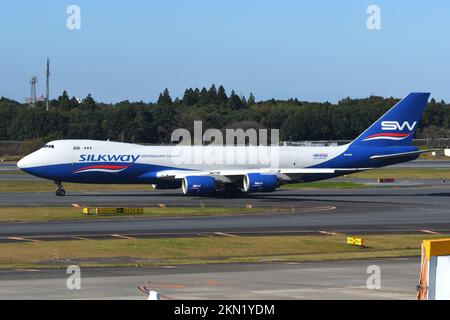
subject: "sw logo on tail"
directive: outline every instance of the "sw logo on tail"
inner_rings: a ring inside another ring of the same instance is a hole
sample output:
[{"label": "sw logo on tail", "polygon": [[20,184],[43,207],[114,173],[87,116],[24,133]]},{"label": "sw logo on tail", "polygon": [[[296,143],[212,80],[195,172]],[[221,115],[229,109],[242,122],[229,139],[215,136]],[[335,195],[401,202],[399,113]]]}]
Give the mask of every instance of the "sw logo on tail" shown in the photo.
[{"label": "sw logo on tail", "polygon": [[390,140],[399,141],[408,138],[414,134],[414,130],[417,124],[417,121],[411,122],[405,121],[401,123],[398,121],[381,121],[381,130],[386,131],[403,131],[406,127],[410,133],[379,133],[370,135],[364,138],[362,141],[383,140]]},{"label": "sw logo on tail", "polygon": [[403,131],[405,127],[408,128],[409,131],[413,131],[416,125],[417,125],[417,121],[414,121],[411,125],[408,121],[404,121],[401,125],[398,121],[382,121],[381,124],[382,128],[380,129],[384,130],[388,130],[391,131],[396,130]]}]

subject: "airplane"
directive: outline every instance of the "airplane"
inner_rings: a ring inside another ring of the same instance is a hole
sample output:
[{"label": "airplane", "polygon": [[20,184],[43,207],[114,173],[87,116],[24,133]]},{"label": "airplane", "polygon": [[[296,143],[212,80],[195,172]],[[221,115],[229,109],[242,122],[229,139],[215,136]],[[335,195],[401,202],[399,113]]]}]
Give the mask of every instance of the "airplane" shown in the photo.
[{"label": "airplane", "polygon": [[[365,170],[387,166],[417,159],[420,154],[431,150],[420,150],[411,143],[431,93],[411,93],[401,100],[354,140],[350,143],[338,146],[301,147],[297,146],[278,146],[279,160],[277,167],[263,166],[257,163],[231,164],[211,164],[205,163],[175,164],[171,156],[176,146],[148,146],[108,141],[86,140],[63,140],[51,141],[40,149],[22,158],[17,164],[20,169],[32,175],[54,181],[56,185],[56,196],[64,196],[66,193],[61,183],[66,182],[96,184],[148,184],[157,189],[181,189],[183,194],[194,196],[209,196],[229,192],[237,192],[243,194],[274,191],[283,184],[324,180]],[[208,146],[178,146],[194,153],[202,152]],[[225,145],[219,148],[230,148]]]}]

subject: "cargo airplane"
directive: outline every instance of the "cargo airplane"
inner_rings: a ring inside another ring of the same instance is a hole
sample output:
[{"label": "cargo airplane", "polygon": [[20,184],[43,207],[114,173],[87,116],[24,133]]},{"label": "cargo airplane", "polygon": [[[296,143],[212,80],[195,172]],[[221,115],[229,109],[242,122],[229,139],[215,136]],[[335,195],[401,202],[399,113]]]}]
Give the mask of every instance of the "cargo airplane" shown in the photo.
[{"label": "cargo airplane", "polygon": [[[210,164],[206,163],[186,164],[175,164],[171,156],[177,146],[147,146],[107,141],[81,140],[61,140],[49,142],[40,149],[22,158],[17,164],[20,169],[32,175],[54,181],[57,187],[56,196],[64,196],[66,193],[62,186],[63,182],[95,184],[148,184],[159,189],[182,189],[182,194],[203,196],[212,195],[222,192],[271,192],[283,184],[315,181],[327,179],[360,171],[387,166],[416,159],[420,153],[432,150],[420,150],[410,144],[418,126],[429,97],[430,93],[410,93],[349,144],[334,146],[300,147],[296,146],[280,146],[278,150],[279,161],[277,167],[263,166],[257,163],[231,164]],[[194,153],[202,151],[203,146],[184,146]]]}]

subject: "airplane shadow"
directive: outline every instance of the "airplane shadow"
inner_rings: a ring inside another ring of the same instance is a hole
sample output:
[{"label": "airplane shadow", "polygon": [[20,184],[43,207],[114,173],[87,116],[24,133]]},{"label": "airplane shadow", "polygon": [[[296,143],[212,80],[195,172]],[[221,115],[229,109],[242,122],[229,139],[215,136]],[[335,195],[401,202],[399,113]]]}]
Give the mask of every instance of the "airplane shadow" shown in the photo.
[{"label": "airplane shadow", "polygon": [[[390,197],[401,198],[418,196],[422,197],[424,196],[449,197],[450,193],[440,192],[432,192],[400,194],[390,193],[392,194],[378,193],[359,194],[356,190],[355,192],[342,194],[337,192],[324,194],[302,194],[300,190],[297,194],[292,194],[292,190],[279,190],[271,194],[255,194],[236,196],[187,196],[183,195],[178,192],[169,192],[127,193],[67,194],[66,197],[83,197],[93,199],[99,197],[115,198],[120,201],[133,201],[124,199],[128,197],[145,198],[151,201],[177,200],[176,202],[188,206],[190,202],[199,202],[206,201],[211,203],[220,202],[221,205],[227,205],[226,200],[234,201],[228,205],[236,205],[236,200],[242,200],[243,203],[252,203],[256,202],[262,204],[266,203],[292,205],[308,202],[317,203],[315,202],[328,203],[340,203],[347,204],[351,203],[368,204],[380,204],[379,200],[374,200],[388,196]],[[357,200],[361,197],[367,198],[365,200]],[[398,205],[400,203],[396,202],[394,204]],[[373,201],[369,200],[371,197]]]}]

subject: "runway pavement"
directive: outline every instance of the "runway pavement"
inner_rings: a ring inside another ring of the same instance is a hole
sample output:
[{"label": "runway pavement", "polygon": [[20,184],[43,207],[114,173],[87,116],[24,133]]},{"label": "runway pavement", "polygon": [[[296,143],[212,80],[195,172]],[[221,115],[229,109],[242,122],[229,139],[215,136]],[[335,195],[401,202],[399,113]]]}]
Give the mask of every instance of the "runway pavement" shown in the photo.
[{"label": "runway pavement", "polygon": [[[197,236],[221,233],[239,236],[277,234],[283,235],[340,232],[352,234],[401,232],[450,233],[450,185],[437,183],[427,183],[427,187],[420,186],[404,188],[343,190],[282,190],[268,194],[256,194],[240,198],[206,198],[181,196],[179,190],[136,192],[68,192],[67,197],[57,197],[52,193],[0,193],[0,206],[29,206],[31,211],[35,206],[62,206],[76,203],[86,206],[155,206],[162,204],[169,206],[224,206],[287,207],[294,209],[290,212],[230,216],[166,218],[159,217],[22,223],[0,223],[0,242],[10,241],[64,239],[80,237],[101,238],[117,235],[137,237],[152,237]],[[82,269],[82,290],[67,290],[65,281],[69,275],[63,270],[0,270],[0,299],[143,299],[147,298],[137,289],[143,283],[150,283],[150,288],[159,292],[164,299],[349,299],[414,299],[419,270],[419,258],[401,259],[303,263],[240,264],[109,269]],[[381,290],[369,290],[366,286],[368,265],[378,265],[381,269]],[[3,173],[0,178],[7,180],[12,176],[18,179],[31,179],[26,175]]]},{"label": "runway pavement", "polygon": [[360,233],[407,233],[420,231],[429,232],[450,233],[450,186],[440,187],[384,189],[339,190],[283,190],[268,194],[257,194],[244,198],[208,198],[180,196],[177,191],[152,191],[145,193],[116,193],[76,194],[63,197],[57,197],[50,193],[0,194],[0,205],[23,206],[69,205],[75,203],[91,206],[155,206],[162,203],[168,206],[199,205],[214,206],[243,206],[250,204],[256,207],[293,207],[293,212],[226,216],[216,216],[164,218],[158,217],[93,220],[59,221],[26,223],[0,223],[0,241],[7,241],[12,237],[18,237],[42,239],[55,239],[80,236],[95,237],[107,237],[114,234],[142,237],[159,237],[190,236],[212,234],[219,232],[240,235],[271,234],[304,234],[324,231],[331,232]]},{"label": "runway pavement", "polygon": [[12,172],[19,171],[19,170],[16,164],[8,162],[9,163],[0,163],[0,172]]},{"label": "runway pavement", "polygon": [[27,174],[21,174],[19,173],[21,172],[7,171],[7,173],[0,173],[0,180],[5,181],[45,181],[44,179]]},{"label": "runway pavement", "polygon": [[[68,274],[63,270],[8,270],[0,271],[0,299],[147,299],[138,289],[139,284],[147,283],[150,289],[158,291],[163,299],[312,299],[414,299],[420,268],[419,258],[407,258],[403,259],[300,263],[240,264],[153,267],[143,268],[81,269],[81,290],[67,290],[66,285]],[[367,274],[367,268],[374,265],[380,267],[381,285],[380,290],[367,288],[367,280],[371,273]]]}]

